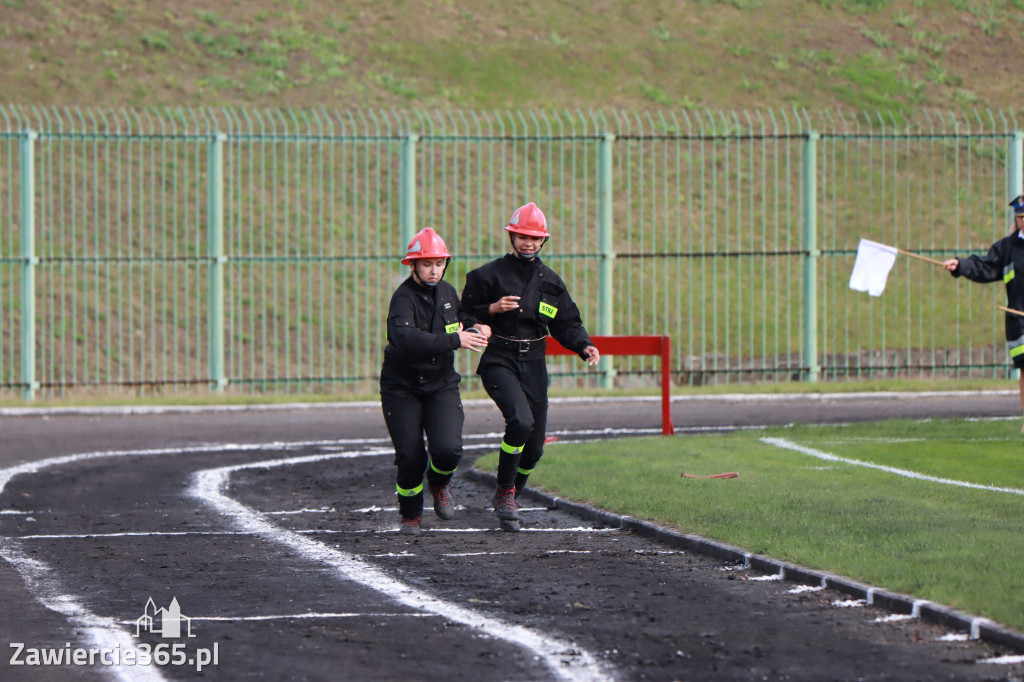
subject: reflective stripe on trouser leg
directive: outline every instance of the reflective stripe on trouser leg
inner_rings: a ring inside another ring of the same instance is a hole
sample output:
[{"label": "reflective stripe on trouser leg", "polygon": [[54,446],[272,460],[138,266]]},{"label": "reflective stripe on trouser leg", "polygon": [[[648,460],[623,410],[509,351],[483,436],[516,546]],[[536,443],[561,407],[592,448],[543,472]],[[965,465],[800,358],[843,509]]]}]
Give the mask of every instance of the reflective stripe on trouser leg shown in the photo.
[{"label": "reflective stripe on trouser leg", "polygon": [[497,485],[502,488],[509,488],[514,487],[517,467],[524,445],[515,446],[510,445],[503,440],[501,444],[499,455],[499,461],[497,475]]},{"label": "reflective stripe on trouser leg", "polygon": [[529,476],[533,472],[534,468],[526,469],[519,466],[515,479],[515,487],[517,492],[524,489]]},{"label": "reflective stripe on trouser leg", "polygon": [[422,515],[423,505],[423,483],[413,488],[404,488],[396,484],[396,488],[400,515],[404,518],[412,518]]},{"label": "reflective stripe on trouser leg", "polygon": [[435,392],[432,399],[425,402],[423,410],[423,429],[429,453],[429,463],[426,474],[427,482],[433,486],[446,485],[457,470],[463,454],[462,432],[464,421],[464,412],[457,384],[452,384]]},{"label": "reflective stripe on trouser leg", "polygon": [[536,467],[543,454],[544,442],[546,437],[547,423],[547,410],[548,406],[546,398],[531,402],[531,409],[535,426],[525,444],[519,460],[515,477],[515,486],[518,491],[526,486],[527,479]]},{"label": "reflective stripe on trouser leg", "polygon": [[544,357],[528,360],[519,360],[485,353],[478,368],[485,389],[501,412],[505,422],[505,426],[499,458],[497,481],[499,487],[510,488],[515,485],[515,479],[521,456],[537,428],[534,418],[537,403],[546,403],[547,373]]},{"label": "reflective stripe on trouser leg", "polygon": [[396,485],[397,494],[401,497],[412,497],[418,494],[421,494],[423,490],[423,485],[422,483],[414,488],[403,488],[400,486]]},{"label": "reflective stripe on trouser leg", "polygon": [[458,467],[448,470],[442,470],[435,466],[432,459],[428,468],[427,479],[431,486],[438,487],[447,485],[451,480]]},{"label": "reflective stripe on trouser leg", "polygon": [[1011,357],[1016,357],[1024,353],[1024,336],[1007,342],[1009,353]]},{"label": "reflective stripe on trouser leg", "polygon": [[432,460],[430,463],[430,469],[434,472],[440,475],[445,476],[449,476],[453,475],[456,471],[457,467],[447,471],[438,469]]}]

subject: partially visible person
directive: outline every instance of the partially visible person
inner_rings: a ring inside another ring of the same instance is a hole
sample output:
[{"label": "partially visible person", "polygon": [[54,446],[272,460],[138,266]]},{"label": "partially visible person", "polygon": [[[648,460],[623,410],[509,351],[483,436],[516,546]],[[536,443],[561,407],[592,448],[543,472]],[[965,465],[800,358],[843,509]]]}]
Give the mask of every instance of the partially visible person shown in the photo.
[{"label": "partially visible person", "polygon": [[575,352],[590,365],[597,365],[600,356],[581,320],[580,313],[563,280],[538,257],[549,236],[544,213],[532,201],[513,212],[505,229],[509,234],[511,253],[468,272],[461,300],[467,314],[489,324],[494,331],[477,367],[485,389],[504,416],[505,428],[500,448],[496,490],[493,500],[496,514],[503,529],[513,531],[520,530],[517,498],[541,457],[546,433],[548,405],[548,381],[545,338],[549,333],[565,347]]},{"label": "partially visible person", "polygon": [[402,534],[417,535],[421,532],[424,472],[433,499],[435,514],[444,521],[454,516],[451,481],[461,459],[464,413],[459,390],[460,376],[453,367],[456,349],[484,350],[491,329],[464,313],[455,288],[443,279],[450,257],[444,240],[429,226],[418,232],[410,243],[401,264],[410,266],[411,273],[392,294],[387,317],[387,342],[380,378],[381,403],[387,428],[394,446],[397,469],[397,490]]},{"label": "partially visible person", "polygon": [[[975,282],[987,283],[1001,280],[1005,284],[1008,308],[1024,312],[1024,194],[1015,198],[1009,205],[1013,211],[1013,224],[1010,234],[994,243],[985,256],[973,255],[963,258],[950,258],[942,264],[954,277],[964,277]],[[1019,388],[1022,413],[1024,413],[1024,370],[1024,336],[1024,317],[1011,313],[1005,313],[1005,334],[1013,366],[1020,371]],[[1020,431],[1024,434],[1024,423]]]}]

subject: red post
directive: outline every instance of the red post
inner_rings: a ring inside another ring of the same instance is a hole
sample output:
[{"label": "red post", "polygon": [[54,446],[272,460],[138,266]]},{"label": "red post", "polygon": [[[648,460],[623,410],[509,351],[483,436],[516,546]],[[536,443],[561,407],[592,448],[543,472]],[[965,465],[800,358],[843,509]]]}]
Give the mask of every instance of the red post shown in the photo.
[{"label": "red post", "polygon": [[[675,432],[671,417],[670,336],[640,335],[638,336],[594,336],[590,338],[602,355],[636,355],[661,356],[662,411],[662,435],[673,435]],[[575,355],[577,354],[565,348],[549,335],[547,339],[547,355]]]}]

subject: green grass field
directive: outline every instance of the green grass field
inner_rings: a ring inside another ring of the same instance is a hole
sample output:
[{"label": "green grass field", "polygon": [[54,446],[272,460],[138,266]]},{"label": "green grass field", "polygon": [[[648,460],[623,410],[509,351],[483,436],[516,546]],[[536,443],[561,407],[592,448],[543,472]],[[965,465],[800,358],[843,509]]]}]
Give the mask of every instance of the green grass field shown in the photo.
[{"label": "green grass field", "polygon": [[1021,0],[928,2],[921,0],[702,0],[601,3],[596,9],[580,3],[531,0],[515,3],[385,0],[267,0],[217,5],[189,0],[169,4],[108,0],[92,2],[4,0],[2,26],[5,99],[14,104],[72,106],[230,106],[330,108],[561,109],[780,109],[792,106],[891,112],[898,117],[919,107],[935,110],[1013,106],[1022,59]]},{"label": "green grass field", "polygon": [[[858,579],[873,585],[944,604],[1024,630],[1024,593],[1019,582],[1024,562],[1024,448],[1017,421],[895,421],[865,424],[779,427],[713,435],[689,435],[550,445],[530,484],[563,497],[587,502],[611,511],[675,526],[687,532],[737,545],[755,553]],[[680,473],[700,475],[738,472],[734,479],[689,479]],[[494,469],[496,454],[477,460],[477,468]]]}]

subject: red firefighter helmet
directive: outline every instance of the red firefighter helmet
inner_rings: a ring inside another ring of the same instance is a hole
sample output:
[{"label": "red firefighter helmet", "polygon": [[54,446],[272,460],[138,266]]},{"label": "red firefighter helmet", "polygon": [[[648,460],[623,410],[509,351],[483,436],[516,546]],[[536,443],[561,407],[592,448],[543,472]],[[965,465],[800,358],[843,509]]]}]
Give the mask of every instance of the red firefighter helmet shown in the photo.
[{"label": "red firefighter helmet", "polygon": [[545,215],[535,203],[531,202],[516,209],[509,220],[507,231],[528,236],[549,238],[551,234],[547,231]]},{"label": "red firefighter helmet", "polygon": [[450,255],[442,238],[430,226],[421,230],[414,236],[407,249],[407,254],[401,262],[404,265],[410,264],[413,260],[432,258],[450,258]]}]

